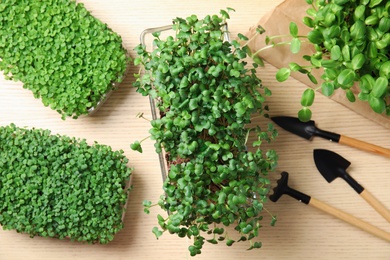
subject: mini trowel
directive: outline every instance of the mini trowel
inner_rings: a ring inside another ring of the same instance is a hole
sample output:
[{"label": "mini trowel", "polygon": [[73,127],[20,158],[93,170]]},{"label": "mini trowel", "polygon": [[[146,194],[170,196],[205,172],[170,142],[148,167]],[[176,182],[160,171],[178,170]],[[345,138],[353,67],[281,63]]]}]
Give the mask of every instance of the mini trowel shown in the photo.
[{"label": "mini trowel", "polygon": [[298,118],[285,116],[271,117],[271,119],[278,125],[284,129],[308,140],[311,140],[313,136],[321,137],[331,141],[346,145],[366,151],[372,152],[380,155],[385,156],[390,158],[390,149],[385,148],[372,144],[343,135],[319,129],[315,124],[315,122],[311,120],[307,122],[301,122]]},{"label": "mini trowel", "polygon": [[314,160],[318,170],[322,175],[329,183],[338,177],[342,178],[344,180],[367,202],[380,214],[388,221],[390,222],[390,211],[381,203],[369,192],[354,179],[350,176],[346,170],[350,165],[351,163],[337,153],[328,150],[322,149],[315,149],[313,155],[314,153]]}]

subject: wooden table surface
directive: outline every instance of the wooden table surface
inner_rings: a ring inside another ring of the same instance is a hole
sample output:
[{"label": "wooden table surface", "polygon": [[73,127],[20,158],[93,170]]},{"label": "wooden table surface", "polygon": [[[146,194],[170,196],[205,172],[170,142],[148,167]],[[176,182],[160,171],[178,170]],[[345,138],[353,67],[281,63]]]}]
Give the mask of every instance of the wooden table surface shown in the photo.
[{"label": "wooden table surface", "polygon": [[[148,136],[149,122],[135,117],[140,111],[150,118],[150,110],[148,99],[140,96],[132,87],[133,75],[137,68],[132,67],[128,77],[94,116],[63,120],[57,113],[43,106],[40,100],[34,99],[30,91],[23,89],[21,83],[7,81],[0,77],[0,125],[7,125],[12,122],[19,126],[51,129],[53,133],[59,133],[110,145],[115,149],[123,149],[130,160],[130,165],[134,167],[133,186],[125,218],[125,228],[117,234],[113,242],[107,245],[92,245],[64,240],[37,238],[31,239],[28,235],[0,230],[0,260],[26,259],[189,259],[188,241],[165,233],[158,241],[150,230],[157,224],[156,215],[163,212],[155,207],[149,216],[143,212],[142,201],[146,199],[156,201],[162,193],[162,182],[158,159],[153,147],[153,142],[149,140],[144,143],[144,154],[130,151],[129,144]],[[248,243],[237,243],[232,246],[205,244],[202,254],[195,259],[314,259],[390,259],[390,244],[306,205],[284,196],[276,203],[266,203],[267,209],[278,216],[277,225],[271,228],[265,220],[259,236],[263,244],[262,249],[247,251]],[[348,172],[386,206],[390,208],[390,184],[389,159],[316,138],[310,142],[279,129],[279,138],[270,146],[279,153],[279,167],[270,177],[274,182],[282,171],[289,171],[291,186],[311,196],[330,204],[389,232],[390,225],[343,181],[338,179],[329,185],[317,171],[312,158],[312,150],[316,148],[329,149],[339,153],[352,162]],[[173,18],[196,14],[200,17],[216,13],[227,7],[234,8],[229,24],[232,35],[245,32],[265,14],[283,1],[281,0],[248,0],[242,1],[202,0],[194,1],[154,0],[131,1],[127,0],[82,0],[87,9],[121,35],[125,46],[134,58],[133,48],[139,43],[139,36],[143,29],[169,24]],[[318,94],[313,108],[314,118],[320,128],[340,133],[386,147],[390,147],[389,130],[329,99]],[[291,79],[283,83],[275,82],[276,68],[268,64],[257,72],[265,84],[274,92],[268,102],[272,115],[295,115],[300,107],[300,96],[305,87],[302,83]]]}]

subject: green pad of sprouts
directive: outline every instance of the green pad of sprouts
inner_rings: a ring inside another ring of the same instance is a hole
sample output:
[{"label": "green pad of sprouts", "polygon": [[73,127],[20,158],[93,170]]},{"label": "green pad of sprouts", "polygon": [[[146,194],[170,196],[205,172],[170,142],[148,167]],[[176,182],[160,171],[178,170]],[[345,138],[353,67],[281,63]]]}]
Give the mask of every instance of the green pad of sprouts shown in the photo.
[{"label": "green pad of sprouts", "polygon": [[51,134],[50,130],[20,128],[12,124],[5,127],[0,127],[0,225],[6,230],[14,230],[34,236],[52,237],[61,239],[65,238],[92,243],[107,243],[113,240],[115,234],[122,229],[125,206],[130,189],[129,184],[132,169],[127,166],[128,160],[121,151],[114,151],[108,146],[96,143],[88,145],[86,140]]},{"label": "green pad of sprouts", "polygon": [[113,83],[121,82],[125,73],[129,60],[127,52],[123,47],[121,37],[88,12],[83,5],[72,0],[48,0],[44,1],[36,0],[27,1],[13,0],[5,0],[0,2],[0,68],[7,79],[23,82],[23,87],[32,91],[35,97],[41,99],[44,105],[52,108],[60,113],[65,120],[66,115],[76,118],[81,115],[88,114],[90,109],[95,107],[113,87]]}]

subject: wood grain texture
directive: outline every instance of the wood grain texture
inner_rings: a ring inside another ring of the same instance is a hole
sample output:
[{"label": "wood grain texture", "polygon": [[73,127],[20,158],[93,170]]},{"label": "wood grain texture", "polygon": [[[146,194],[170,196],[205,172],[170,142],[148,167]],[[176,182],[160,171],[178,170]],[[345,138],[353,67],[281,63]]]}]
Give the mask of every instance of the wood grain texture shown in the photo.
[{"label": "wood grain texture", "polygon": [[[155,207],[149,216],[143,212],[142,201],[146,199],[156,201],[163,192],[158,158],[154,151],[153,142],[148,140],[143,144],[144,154],[130,151],[129,144],[148,136],[149,122],[135,117],[140,112],[151,118],[148,99],[140,96],[131,86],[136,68],[132,67],[126,79],[95,115],[74,120],[70,119],[63,121],[57,113],[47,108],[19,83],[5,80],[0,75],[0,125],[7,125],[12,122],[16,125],[51,129],[53,133],[60,133],[110,145],[115,149],[123,149],[135,170],[133,178],[134,188],[129,197],[129,203],[125,219],[125,228],[117,234],[113,242],[107,245],[91,245],[53,239],[37,238],[32,239],[27,235],[0,230],[0,260],[29,259],[33,260],[104,259],[190,259],[187,247],[191,244],[188,240],[165,234],[158,241],[150,230],[157,225],[156,214],[166,214]],[[205,244],[202,254],[195,259],[329,259],[389,259],[390,247],[388,243],[348,225],[317,210],[300,204],[285,196],[276,203],[266,203],[266,209],[279,217],[275,227],[269,225],[272,218],[265,216],[260,233],[263,249],[247,251],[248,243],[237,243],[232,246]],[[364,201],[342,182],[336,181],[329,185],[317,171],[312,158],[312,149],[319,148],[333,150],[349,157],[352,165],[349,169],[386,207],[390,209],[390,188],[389,159],[318,139],[309,142],[278,128],[279,135],[276,141],[265,147],[277,150],[279,157],[279,167],[277,172],[270,174],[272,182],[277,180],[281,171],[289,171],[291,186],[355,216],[390,233],[390,225]],[[135,56],[134,48],[139,42],[139,36],[144,29],[169,24],[173,18],[196,14],[200,17],[231,6],[237,11],[231,14],[229,28],[232,34],[244,33],[266,13],[284,0],[247,0],[243,1],[223,0],[200,0],[196,1],[154,0],[133,1],[129,0],[82,0],[88,10],[122,36],[124,45],[130,51],[131,57]],[[317,126],[335,132],[343,133],[358,139],[386,147],[390,147],[389,129],[382,127],[318,93],[312,109]],[[295,116],[300,107],[300,95],[307,87],[293,79],[280,83],[275,80],[276,68],[267,64],[258,70],[258,75],[273,93],[268,102],[271,116]],[[253,123],[263,126],[271,122],[261,118],[254,118]],[[232,226],[230,233],[235,234]]]}]

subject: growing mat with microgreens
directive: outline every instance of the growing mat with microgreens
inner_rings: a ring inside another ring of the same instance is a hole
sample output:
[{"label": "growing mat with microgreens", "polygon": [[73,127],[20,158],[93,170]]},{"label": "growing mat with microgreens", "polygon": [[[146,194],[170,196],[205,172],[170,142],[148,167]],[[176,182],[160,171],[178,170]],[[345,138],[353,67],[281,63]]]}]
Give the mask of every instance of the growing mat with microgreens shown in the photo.
[{"label": "growing mat with microgreens", "polygon": [[49,130],[20,128],[13,124],[0,128],[0,225],[6,230],[14,230],[34,236],[50,237],[62,239],[67,238],[74,240],[92,243],[107,243],[113,240],[115,234],[123,228],[123,218],[128,195],[132,169],[127,166],[128,160],[124,155],[123,151],[114,151],[108,146],[96,143],[89,145],[86,141],[61,135],[53,135]]},{"label": "growing mat with microgreens", "polygon": [[22,82],[25,89],[31,90],[35,98],[40,98],[44,105],[60,113],[63,119],[69,116],[75,118],[87,114],[100,103],[113,88],[114,84],[122,81],[129,61],[127,51],[123,48],[121,37],[102,22],[93,16],[81,3],[77,3],[73,0],[32,0],[28,1],[12,0],[3,0],[0,4],[0,68],[3,72],[6,79]]}]

